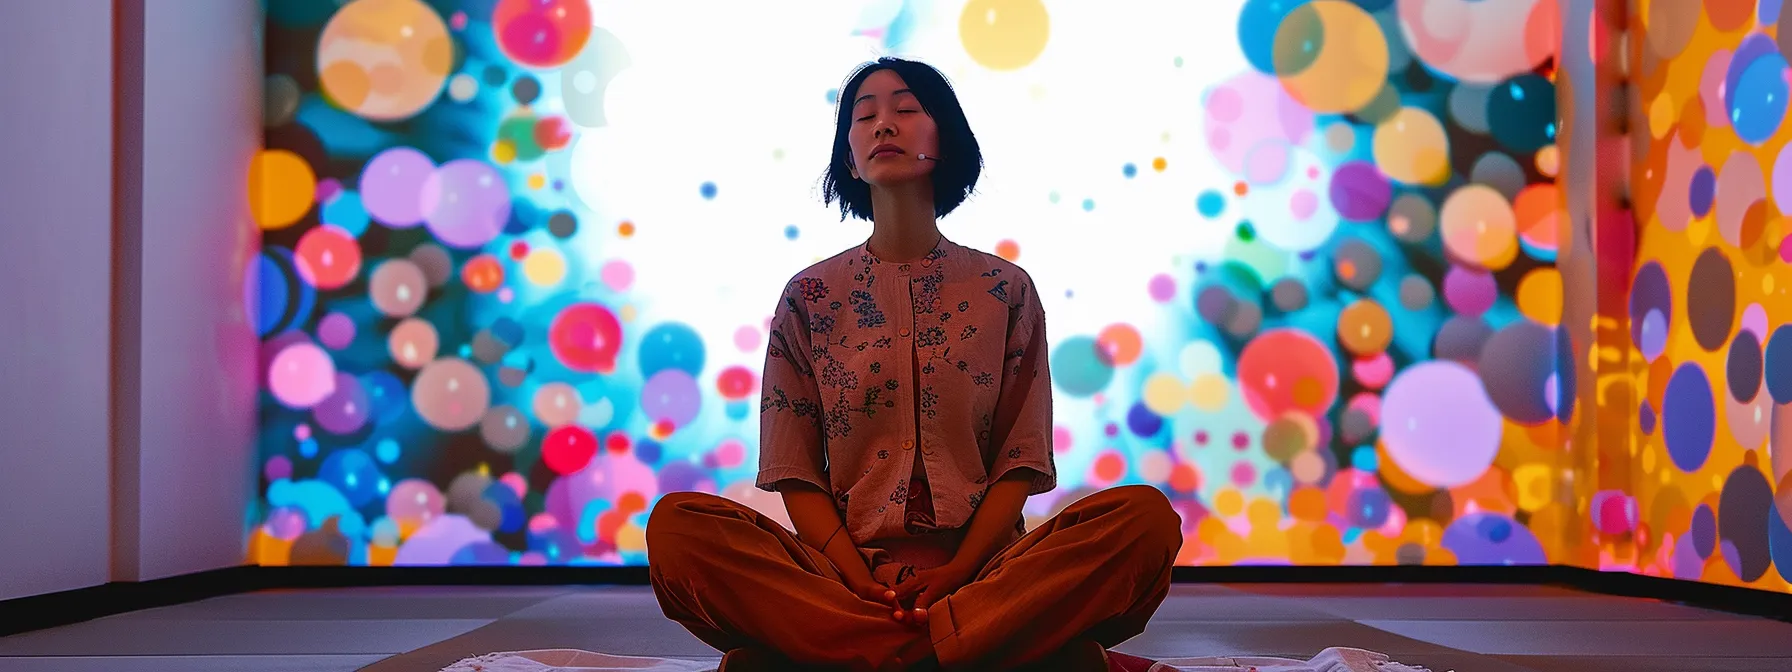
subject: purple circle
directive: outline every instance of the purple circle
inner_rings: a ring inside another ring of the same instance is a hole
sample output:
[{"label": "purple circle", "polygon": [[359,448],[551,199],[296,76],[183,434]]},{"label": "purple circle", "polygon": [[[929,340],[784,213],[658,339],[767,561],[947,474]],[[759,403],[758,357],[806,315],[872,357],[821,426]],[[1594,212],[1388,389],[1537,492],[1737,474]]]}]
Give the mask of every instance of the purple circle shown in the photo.
[{"label": "purple circle", "polygon": [[1127,417],[1127,426],[1133,434],[1142,438],[1147,438],[1157,435],[1162,429],[1164,425],[1164,418],[1156,414],[1141,401],[1135,403],[1129,411]]},{"label": "purple circle", "polygon": [[270,511],[264,524],[268,534],[274,538],[291,541],[302,535],[309,527],[308,518],[304,510],[296,507],[279,507]]},{"label": "purple circle", "polygon": [[1444,293],[1447,304],[1461,315],[1481,315],[1493,306],[1498,296],[1498,287],[1494,277],[1489,273],[1469,269],[1459,266],[1453,266],[1446,274],[1444,281]]},{"label": "purple circle", "polygon": [[351,374],[338,372],[336,376],[335,391],[312,409],[313,416],[317,424],[326,431],[339,435],[350,434],[362,428],[367,421],[371,410],[369,395],[358,378]]},{"label": "purple circle", "polygon": [[509,187],[502,174],[489,164],[474,159],[458,159],[442,165],[426,179],[420,190],[420,204],[428,229],[442,244],[461,249],[478,248],[490,242],[503,232],[511,213],[511,198]]},{"label": "purple circle", "polygon": [[[1658,262],[1651,261],[1642,265],[1636,272],[1629,299],[1629,316],[1632,324],[1631,333],[1633,342],[1644,351],[1645,356],[1652,360],[1665,346],[1666,328],[1673,318],[1672,290],[1666,273]],[[1643,333],[1646,317],[1652,310],[1659,313],[1658,323],[1660,327],[1650,338],[1656,339],[1653,356]]]},{"label": "purple circle", "polygon": [[1667,321],[1660,310],[1650,309],[1636,328],[1636,339],[1638,347],[1645,359],[1652,362],[1664,352],[1668,336],[1668,330]]},{"label": "purple circle", "polygon": [[1174,278],[1166,274],[1159,274],[1150,279],[1148,286],[1148,292],[1153,300],[1162,303],[1172,301],[1176,293],[1176,284]]},{"label": "purple circle", "polygon": [[334,178],[326,178],[318,182],[315,191],[315,200],[319,203],[328,203],[334,199],[342,190],[342,185],[340,181]]},{"label": "purple circle", "polygon": [[338,350],[347,347],[352,341],[356,332],[355,323],[346,315],[339,312],[332,312],[321,319],[317,328],[317,335],[319,340],[325,347]]},{"label": "purple circle", "polygon": [[1638,418],[1639,428],[1644,434],[1653,435],[1657,422],[1656,414],[1652,406],[1647,400],[1640,405]]},{"label": "purple circle", "polygon": [[283,455],[276,455],[268,460],[264,467],[264,477],[271,482],[290,478],[293,473],[293,465],[290,459]]},{"label": "purple circle", "polygon": [[1693,549],[1701,559],[1709,558],[1716,548],[1718,530],[1715,512],[1706,504],[1701,504],[1695,511],[1687,535],[1691,539]]},{"label": "purple circle", "polygon": [[424,218],[423,202],[420,196],[424,185],[435,172],[435,162],[419,150],[407,147],[395,147],[378,154],[364,166],[359,183],[363,207],[372,218],[391,228],[409,228],[421,223]]},{"label": "purple circle", "polygon": [[503,546],[491,541],[480,540],[467,543],[454,553],[449,562],[453,565],[509,565],[509,550]]},{"label": "purple circle", "polygon": [[1690,184],[1689,202],[1693,213],[1697,217],[1703,217],[1710,213],[1714,202],[1717,183],[1715,174],[1709,165],[1701,165],[1695,173]]},{"label": "purple circle", "polygon": [[1738,578],[1749,583],[1759,580],[1767,571],[1770,561],[1767,535],[1769,519],[1776,518],[1773,489],[1764,474],[1754,466],[1742,465],[1733,470],[1727,478],[1720,496],[1718,509],[1717,532],[1727,565]]},{"label": "purple circle", "polygon": [[[657,474],[660,490],[667,493],[689,491],[699,491],[714,492],[714,476],[707,470],[687,460],[675,460],[662,467]],[[708,480],[709,489],[698,487]]]},{"label": "purple circle", "polygon": [[1464,516],[1451,523],[1443,533],[1442,546],[1454,553],[1459,565],[1517,565],[1540,564],[1547,562],[1547,557],[1540,543],[1530,530],[1507,516],[1498,513],[1480,512]]},{"label": "purple circle", "polygon": [[1792,143],[1782,148],[1775,160],[1771,173],[1770,184],[1771,193],[1776,203],[1792,203]]},{"label": "purple circle", "polygon": [[1764,373],[1763,351],[1760,341],[1750,332],[1742,331],[1737,333],[1729,349],[1726,365],[1726,376],[1731,397],[1741,403],[1751,403],[1760,391]]},{"label": "purple circle", "polygon": [[1329,195],[1334,207],[1342,218],[1359,222],[1376,220],[1384,214],[1392,197],[1390,184],[1380,170],[1371,163],[1363,161],[1352,161],[1341,166],[1334,172],[1329,189]]},{"label": "purple circle", "polygon": [[1712,449],[1716,430],[1716,411],[1713,390],[1705,372],[1697,363],[1688,362],[1681,365],[1672,375],[1667,385],[1663,403],[1663,437],[1670,456],[1676,467],[1687,473],[1695,472],[1704,465]]},{"label": "purple circle", "polygon": [[643,387],[641,394],[641,409],[650,421],[655,422],[664,420],[672,422],[677,428],[686,426],[697,417],[701,402],[701,393],[697,381],[686,371],[676,368],[667,368],[652,376]]}]

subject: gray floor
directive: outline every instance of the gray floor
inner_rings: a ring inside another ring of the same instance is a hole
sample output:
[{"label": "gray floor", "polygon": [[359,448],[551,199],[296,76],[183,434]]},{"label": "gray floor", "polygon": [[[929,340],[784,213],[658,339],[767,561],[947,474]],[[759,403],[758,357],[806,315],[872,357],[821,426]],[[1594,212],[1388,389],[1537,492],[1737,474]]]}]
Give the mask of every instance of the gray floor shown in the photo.
[{"label": "gray floor", "polygon": [[[1328,646],[1347,646],[1387,652],[1403,662],[1462,672],[1785,672],[1792,669],[1792,624],[1645,600],[1608,597],[1549,587],[1457,585],[1218,585],[1178,585],[1145,632],[1117,649],[1150,658],[1246,654],[1307,657]],[[575,648],[621,654],[705,658],[719,655],[661,616],[650,590],[644,587],[424,587],[261,592],[138,612],[0,639],[0,672],[394,672],[431,671],[466,656],[501,650]]]}]

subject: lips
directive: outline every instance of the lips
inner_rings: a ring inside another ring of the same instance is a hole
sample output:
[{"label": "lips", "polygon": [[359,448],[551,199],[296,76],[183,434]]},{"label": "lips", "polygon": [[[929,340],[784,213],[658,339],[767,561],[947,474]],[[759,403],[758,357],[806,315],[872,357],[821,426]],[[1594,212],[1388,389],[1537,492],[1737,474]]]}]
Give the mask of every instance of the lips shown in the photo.
[{"label": "lips", "polygon": [[899,155],[905,153],[901,148],[891,144],[881,144],[873,148],[868,158],[875,159],[884,155]]}]

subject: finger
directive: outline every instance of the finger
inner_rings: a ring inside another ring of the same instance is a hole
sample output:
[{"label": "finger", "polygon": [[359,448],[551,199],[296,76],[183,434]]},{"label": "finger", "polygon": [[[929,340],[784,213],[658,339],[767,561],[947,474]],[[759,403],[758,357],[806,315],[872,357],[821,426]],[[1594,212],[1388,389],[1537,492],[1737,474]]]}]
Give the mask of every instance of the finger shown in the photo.
[{"label": "finger", "polygon": [[898,593],[894,590],[889,590],[887,589],[881,593],[880,596],[884,602],[893,605],[898,602]]},{"label": "finger", "polygon": [[907,613],[900,609],[893,611],[893,618],[898,622],[905,622],[907,618]]},{"label": "finger", "polygon": [[926,625],[929,620],[929,611],[924,608],[916,608],[914,611],[914,622],[918,625]]}]

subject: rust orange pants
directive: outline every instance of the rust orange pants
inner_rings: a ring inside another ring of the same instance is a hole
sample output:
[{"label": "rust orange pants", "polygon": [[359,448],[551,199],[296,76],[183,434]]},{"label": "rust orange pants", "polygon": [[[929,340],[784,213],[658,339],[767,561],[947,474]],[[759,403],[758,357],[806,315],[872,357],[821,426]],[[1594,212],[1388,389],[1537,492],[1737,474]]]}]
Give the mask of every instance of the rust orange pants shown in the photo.
[{"label": "rust orange pants", "polygon": [[926,628],[896,622],[887,608],[860,598],[846,588],[834,564],[776,522],[743,505],[718,496],[691,492],[667,494],[655,507],[646,530],[651,582],[664,614],[719,651],[752,646],[774,650],[799,663],[874,669],[923,636],[929,638],[944,669],[1007,669],[1040,661],[1074,639],[1087,637],[1109,648],[1139,634],[1168,593],[1171,568],[1182,541],[1179,517],[1160,490],[1135,484],[1104,490],[1077,501],[994,556],[968,584],[931,606]]}]

